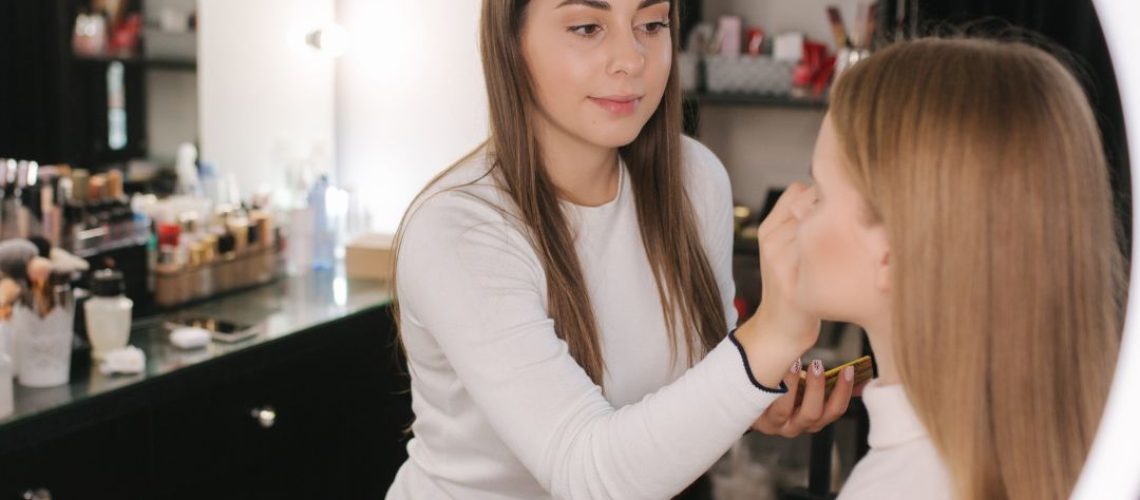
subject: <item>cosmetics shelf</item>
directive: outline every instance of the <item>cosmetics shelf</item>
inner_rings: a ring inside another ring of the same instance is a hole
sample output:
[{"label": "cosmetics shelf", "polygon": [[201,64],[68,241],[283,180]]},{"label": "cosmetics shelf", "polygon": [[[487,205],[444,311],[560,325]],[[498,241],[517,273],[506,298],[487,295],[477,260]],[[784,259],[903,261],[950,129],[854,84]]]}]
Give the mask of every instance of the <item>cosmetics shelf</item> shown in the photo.
[{"label": "cosmetics shelf", "polygon": [[80,56],[76,55],[74,60],[79,63],[94,64],[107,64],[113,62],[119,62],[129,66],[137,66],[153,70],[197,71],[197,62],[193,59],[163,58],[146,58],[135,56],[115,57],[117,56]]},{"label": "cosmetics shelf", "polygon": [[193,301],[213,297],[219,294],[269,283],[275,279],[281,256],[270,247],[246,252],[234,253],[211,262],[198,264],[180,268],[160,267],[155,270],[155,303],[161,307],[173,307]]}]

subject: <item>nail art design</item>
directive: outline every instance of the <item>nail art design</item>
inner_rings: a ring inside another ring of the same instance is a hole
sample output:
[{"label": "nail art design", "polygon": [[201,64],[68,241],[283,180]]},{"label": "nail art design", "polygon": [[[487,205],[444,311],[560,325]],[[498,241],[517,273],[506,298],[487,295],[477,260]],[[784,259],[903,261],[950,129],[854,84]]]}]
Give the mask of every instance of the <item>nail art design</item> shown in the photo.
[{"label": "nail art design", "polygon": [[796,374],[800,373],[802,366],[802,362],[800,359],[796,359],[792,364],[789,369],[789,373]]},{"label": "nail art design", "polygon": [[817,359],[812,362],[812,370],[815,375],[819,376],[823,374],[823,365],[821,361]]}]

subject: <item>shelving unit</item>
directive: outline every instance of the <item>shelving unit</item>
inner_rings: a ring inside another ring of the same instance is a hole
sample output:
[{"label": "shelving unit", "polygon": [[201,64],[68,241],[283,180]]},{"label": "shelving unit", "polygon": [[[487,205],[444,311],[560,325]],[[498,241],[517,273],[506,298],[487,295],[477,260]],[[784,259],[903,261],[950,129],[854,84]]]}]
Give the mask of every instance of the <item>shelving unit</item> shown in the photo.
[{"label": "shelving unit", "polygon": [[78,55],[73,57],[78,64],[106,64],[112,62],[120,62],[128,66],[141,67],[145,69],[152,70],[197,71],[197,61],[193,59],[159,58],[146,58],[138,56],[80,56]]},{"label": "shelving unit", "polygon": [[[166,33],[145,28],[138,45],[130,54],[86,55],[74,52],[72,40],[77,14],[89,8],[91,0],[42,0],[33,2],[18,2],[0,17],[0,32],[6,33],[10,43],[0,58],[0,73],[19,76],[0,81],[0,107],[6,114],[0,122],[0,157],[34,160],[42,164],[64,163],[93,170],[151,156],[155,126],[164,127],[152,110],[155,101],[167,103],[185,96],[151,88],[154,81],[178,80],[181,75],[194,75],[198,65],[193,53],[196,35],[191,31],[163,39],[150,39],[153,33]],[[108,68],[115,63],[122,64],[122,108],[125,112],[125,143],[111,148],[108,138]],[[126,0],[127,11],[145,16],[147,6],[158,9],[162,4],[155,1]],[[177,131],[172,134],[194,140],[196,136]],[[176,49],[186,46],[185,57]],[[166,150],[171,140],[163,135]]]}]

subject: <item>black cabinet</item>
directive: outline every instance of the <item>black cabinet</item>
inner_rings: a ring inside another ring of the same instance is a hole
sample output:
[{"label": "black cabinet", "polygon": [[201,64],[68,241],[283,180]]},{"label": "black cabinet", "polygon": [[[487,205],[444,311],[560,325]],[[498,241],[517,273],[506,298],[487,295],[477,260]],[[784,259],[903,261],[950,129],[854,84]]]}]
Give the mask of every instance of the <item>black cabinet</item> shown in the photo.
[{"label": "black cabinet", "polygon": [[387,308],[376,308],[189,369],[180,379],[156,379],[144,402],[130,412],[0,457],[0,499],[18,498],[29,489],[44,488],[56,499],[114,498],[118,499],[381,498],[406,456],[404,430],[411,421],[410,398],[402,367],[394,352],[393,328]]},{"label": "black cabinet", "polygon": [[[171,401],[155,405],[151,414],[155,430],[153,434],[154,460],[158,465],[155,477],[157,496],[163,498],[250,498],[277,487],[279,482],[295,480],[289,475],[300,468],[295,465],[302,456],[311,452],[300,442],[306,433],[319,433],[321,423],[303,414],[311,395],[308,391],[294,389],[300,381],[303,361],[292,360],[281,365],[241,375],[233,380],[205,388]],[[298,453],[289,453],[291,447]]]},{"label": "black cabinet", "polygon": [[0,499],[23,499],[26,491],[45,490],[55,499],[86,498],[143,498],[149,486],[146,481],[149,469],[146,418],[141,415],[131,415],[119,419],[98,423],[55,440],[0,457]]}]

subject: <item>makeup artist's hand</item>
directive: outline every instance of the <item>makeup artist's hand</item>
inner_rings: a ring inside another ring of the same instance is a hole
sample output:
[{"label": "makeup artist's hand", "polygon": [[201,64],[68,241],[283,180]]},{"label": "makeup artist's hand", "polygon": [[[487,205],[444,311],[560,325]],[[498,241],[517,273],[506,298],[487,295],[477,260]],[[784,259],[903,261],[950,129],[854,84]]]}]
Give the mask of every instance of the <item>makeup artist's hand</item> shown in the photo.
[{"label": "makeup artist's hand", "polygon": [[753,374],[760,383],[775,388],[787,373],[790,364],[815,344],[819,334],[820,320],[800,308],[794,299],[798,278],[799,257],[795,245],[802,206],[812,203],[812,196],[808,187],[797,182],[789,186],[757,230],[762,284],[762,297],[758,311],[736,330],[735,336],[744,348]]},{"label": "makeup artist's hand", "polygon": [[778,399],[754,422],[751,429],[767,434],[793,438],[805,432],[817,432],[843,415],[846,411],[853,393],[854,367],[848,367],[836,377],[835,387],[825,402],[825,385],[823,364],[817,360],[811,363],[806,371],[805,391],[801,404],[796,407],[796,402],[801,369],[799,360],[796,360],[783,380],[790,391]]},{"label": "makeup artist's hand", "polygon": [[795,244],[802,214],[815,198],[810,188],[800,182],[790,184],[757,229],[759,259],[762,282],[761,299],[756,316],[768,324],[781,328],[784,335],[793,336],[804,352],[815,344],[819,334],[820,320],[800,308],[794,299],[798,282],[800,260]]}]

